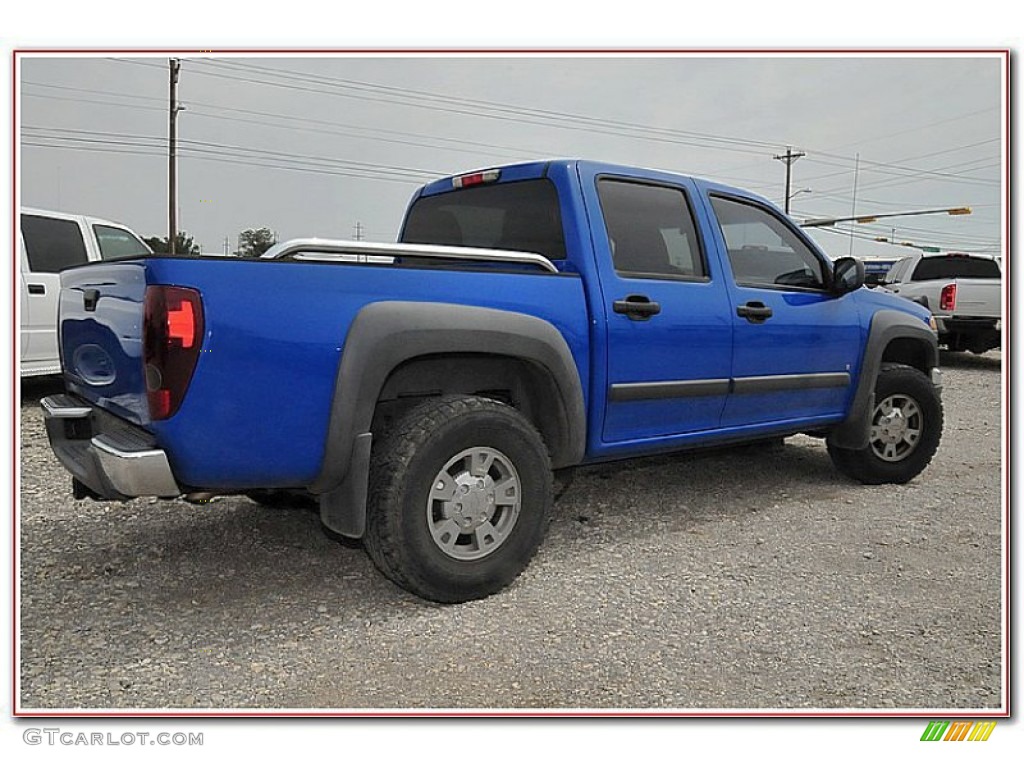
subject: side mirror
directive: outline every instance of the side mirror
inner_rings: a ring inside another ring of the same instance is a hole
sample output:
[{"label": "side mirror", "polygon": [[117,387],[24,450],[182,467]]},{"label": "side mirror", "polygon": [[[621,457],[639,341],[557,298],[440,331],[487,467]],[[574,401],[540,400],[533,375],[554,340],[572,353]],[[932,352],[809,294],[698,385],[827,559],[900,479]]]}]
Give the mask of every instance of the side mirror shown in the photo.
[{"label": "side mirror", "polygon": [[856,258],[847,256],[837,259],[833,266],[833,289],[836,294],[840,295],[854,291],[864,285],[865,277],[865,268],[863,263]]}]

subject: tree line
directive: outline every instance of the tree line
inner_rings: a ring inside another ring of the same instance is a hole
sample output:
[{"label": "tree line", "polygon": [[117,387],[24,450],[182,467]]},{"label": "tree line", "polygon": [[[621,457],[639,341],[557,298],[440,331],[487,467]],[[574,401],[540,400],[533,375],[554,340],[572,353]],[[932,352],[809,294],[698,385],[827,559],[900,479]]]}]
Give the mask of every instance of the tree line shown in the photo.
[{"label": "tree line", "polygon": [[[242,258],[258,258],[278,242],[275,233],[267,227],[247,229],[239,233],[237,250],[231,251],[231,255]],[[174,247],[174,253],[179,255],[200,256],[200,246],[194,242],[194,238],[185,231],[179,231],[175,238]],[[144,242],[157,254],[166,254],[171,252],[170,241],[167,237],[152,236],[143,238]]]}]

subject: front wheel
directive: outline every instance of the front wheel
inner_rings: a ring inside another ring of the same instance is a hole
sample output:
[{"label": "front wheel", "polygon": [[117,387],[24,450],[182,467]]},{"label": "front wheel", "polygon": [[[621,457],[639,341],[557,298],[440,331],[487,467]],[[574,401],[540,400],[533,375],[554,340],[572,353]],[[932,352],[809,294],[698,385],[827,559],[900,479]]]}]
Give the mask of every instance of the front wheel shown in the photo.
[{"label": "front wheel", "polygon": [[536,552],[546,531],[552,504],[552,479],[547,450],[538,432],[518,410],[496,401],[475,396],[451,396],[433,399],[411,410],[374,445],[364,544],[377,569],[394,582],[425,599],[452,604],[482,598],[503,589],[519,575]]},{"label": "front wheel", "polygon": [[865,484],[906,483],[921,473],[930,462],[938,446],[942,434],[943,418],[942,404],[929,379],[921,371],[905,365],[885,364],[879,373],[875,390],[874,406],[871,413],[868,445],[861,449],[847,449],[828,443],[828,451],[835,467],[848,476]]}]

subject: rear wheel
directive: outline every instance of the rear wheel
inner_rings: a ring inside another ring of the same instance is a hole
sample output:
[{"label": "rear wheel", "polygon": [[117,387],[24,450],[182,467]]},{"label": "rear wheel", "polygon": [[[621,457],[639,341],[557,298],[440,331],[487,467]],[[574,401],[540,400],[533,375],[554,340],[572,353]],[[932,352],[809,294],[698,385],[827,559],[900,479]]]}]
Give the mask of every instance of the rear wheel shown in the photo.
[{"label": "rear wheel", "polygon": [[837,469],[850,477],[866,484],[905,483],[917,476],[928,465],[938,446],[942,434],[943,415],[941,402],[928,378],[918,370],[905,365],[885,364],[879,373],[875,391],[875,404],[870,415],[870,432],[867,446],[856,450],[839,447],[828,443],[828,451]]},{"label": "rear wheel", "polygon": [[364,543],[372,561],[388,578],[417,595],[436,602],[454,603],[482,598],[501,590],[518,576],[536,552],[546,531],[552,504],[552,477],[546,448],[538,432],[517,410],[494,400],[471,396],[450,396],[430,400],[406,413],[374,446]]}]

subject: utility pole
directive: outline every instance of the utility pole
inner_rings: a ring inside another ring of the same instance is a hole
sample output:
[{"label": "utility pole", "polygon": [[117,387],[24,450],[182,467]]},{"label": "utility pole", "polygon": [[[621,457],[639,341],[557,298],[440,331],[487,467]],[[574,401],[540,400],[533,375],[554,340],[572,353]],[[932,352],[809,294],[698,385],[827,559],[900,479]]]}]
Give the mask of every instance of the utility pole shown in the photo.
[{"label": "utility pole", "polygon": [[355,226],[354,239],[357,241],[363,241],[363,226],[360,221],[357,221]]},{"label": "utility pole", "polygon": [[180,69],[180,59],[170,58],[169,65],[170,86],[169,91],[169,166],[168,179],[169,187],[168,191],[169,227],[169,252],[173,255],[176,251],[176,238],[178,230],[177,213],[177,169],[176,165],[177,135],[176,121],[180,108],[177,103],[177,87]]},{"label": "utility pole", "polygon": [[785,162],[786,167],[785,196],[785,205],[784,209],[787,216],[790,212],[791,184],[791,168],[793,163],[800,158],[805,156],[806,152],[793,152],[792,147],[787,147],[786,155],[775,155],[774,159]]}]

